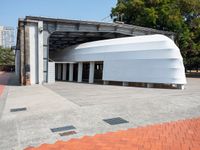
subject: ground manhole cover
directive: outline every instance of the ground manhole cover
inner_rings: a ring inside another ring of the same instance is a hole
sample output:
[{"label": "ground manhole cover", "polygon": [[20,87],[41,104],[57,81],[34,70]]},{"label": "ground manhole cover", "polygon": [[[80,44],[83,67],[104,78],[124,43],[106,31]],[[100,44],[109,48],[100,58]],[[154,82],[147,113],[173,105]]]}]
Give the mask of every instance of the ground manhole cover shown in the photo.
[{"label": "ground manhole cover", "polygon": [[60,136],[67,136],[72,135],[78,133],[75,131],[69,131],[67,132],[59,133]]},{"label": "ground manhole cover", "polygon": [[10,109],[10,112],[15,112],[22,111],[26,111],[28,109],[25,107],[21,108],[16,108]]},{"label": "ground manhole cover", "polygon": [[70,125],[71,126],[65,126],[56,128],[52,128],[51,131],[53,132],[57,132],[69,130],[76,129],[74,126]]},{"label": "ground manhole cover", "polygon": [[119,117],[115,117],[117,118],[103,119],[103,121],[105,121],[107,123],[111,125],[115,125],[119,124],[128,123],[128,121],[121,118]]}]

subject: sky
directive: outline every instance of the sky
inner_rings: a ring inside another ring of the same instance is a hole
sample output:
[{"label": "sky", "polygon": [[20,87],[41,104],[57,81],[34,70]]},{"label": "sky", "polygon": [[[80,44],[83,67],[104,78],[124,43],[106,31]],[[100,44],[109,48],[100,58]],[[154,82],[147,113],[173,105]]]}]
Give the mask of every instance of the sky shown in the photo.
[{"label": "sky", "polygon": [[17,26],[18,18],[23,18],[26,16],[36,16],[51,17],[55,18],[74,19],[80,20],[101,21],[110,21],[110,17],[104,20],[101,20],[109,16],[111,11],[111,8],[115,6],[117,2],[117,0],[0,0],[0,25],[14,27],[16,30]]}]

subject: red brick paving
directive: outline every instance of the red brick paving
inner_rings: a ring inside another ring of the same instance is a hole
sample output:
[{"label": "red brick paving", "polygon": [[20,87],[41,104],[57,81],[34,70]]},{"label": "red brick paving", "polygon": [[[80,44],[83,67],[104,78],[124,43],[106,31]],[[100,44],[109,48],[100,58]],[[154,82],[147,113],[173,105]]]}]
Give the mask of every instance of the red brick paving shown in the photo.
[{"label": "red brick paving", "polygon": [[1,96],[4,90],[5,86],[4,85],[0,85],[0,96]]},{"label": "red brick paving", "polygon": [[200,150],[200,118],[195,118],[197,119],[192,119],[174,122],[168,123],[158,124],[144,127],[134,128],[123,131],[110,132],[103,134],[98,134],[92,137],[86,136],[80,139],[72,139],[68,141],[58,141],[54,144],[43,144],[36,148],[30,147],[25,150]]}]

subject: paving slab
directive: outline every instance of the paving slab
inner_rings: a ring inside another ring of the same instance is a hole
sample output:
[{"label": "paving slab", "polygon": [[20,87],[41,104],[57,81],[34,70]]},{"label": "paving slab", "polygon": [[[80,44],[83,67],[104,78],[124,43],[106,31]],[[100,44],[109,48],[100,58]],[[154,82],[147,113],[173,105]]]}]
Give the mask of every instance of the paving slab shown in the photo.
[{"label": "paving slab", "polygon": [[[66,82],[56,82],[55,84],[51,84],[28,86],[8,86],[8,95],[2,112],[2,116],[0,120],[0,149],[7,150],[13,149],[16,150],[20,150],[30,146],[38,146],[44,143],[53,143],[58,140],[68,140],[72,138],[79,138],[88,135],[92,135],[136,127],[144,126],[159,123],[167,122],[196,117],[200,116],[200,79],[196,78],[188,78],[188,83],[185,90],[163,89],[152,89],[132,87],[86,84]],[[69,125],[74,125],[76,134],[71,134],[67,136],[60,136],[60,132],[51,132],[52,128],[68,126]],[[103,119],[120,117],[129,122],[112,126],[104,122]],[[10,112],[10,109],[15,108],[21,108],[26,107],[27,111],[14,112]]]}]

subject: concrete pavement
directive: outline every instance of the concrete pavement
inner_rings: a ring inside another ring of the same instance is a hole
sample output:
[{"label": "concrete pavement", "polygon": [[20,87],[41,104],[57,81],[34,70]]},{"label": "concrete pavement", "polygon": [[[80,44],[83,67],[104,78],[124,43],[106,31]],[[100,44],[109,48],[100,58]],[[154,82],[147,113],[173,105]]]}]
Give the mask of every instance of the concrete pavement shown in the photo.
[{"label": "concrete pavement", "polygon": [[[58,140],[67,140],[76,137],[81,137],[85,135],[93,135],[99,133],[104,133],[110,131],[114,131],[152,124],[173,121],[200,116],[200,79],[196,79],[188,78],[188,83],[185,90],[161,89],[151,89],[143,88],[102,85],[86,84],[63,82],[58,82],[54,84],[27,86],[8,86],[8,94],[5,105],[2,112],[2,116],[0,119],[0,149],[7,150],[13,149],[16,150],[20,150],[30,146],[38,146],[44,143],[53,143]],[[66,136],[61,136],[57,133],[51,132],[51,128],[66,126],[73,125],[76,129],[77,134]],[[116,117],[120,117],[128,121],[130,123],[121,124],[112,126],[104,122],[103,119],[113,118]],[[10,112],[10,109],[26,107],[27,111],[15,112]]]}]

